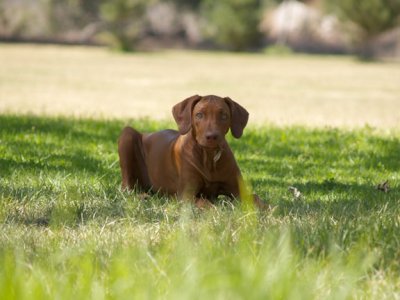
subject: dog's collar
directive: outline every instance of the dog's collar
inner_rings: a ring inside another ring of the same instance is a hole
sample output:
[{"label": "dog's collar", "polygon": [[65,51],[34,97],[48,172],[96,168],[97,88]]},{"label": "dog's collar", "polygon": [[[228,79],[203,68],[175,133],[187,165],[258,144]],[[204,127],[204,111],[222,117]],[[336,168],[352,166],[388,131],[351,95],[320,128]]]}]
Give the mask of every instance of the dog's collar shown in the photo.
[{"label": "dog's collar", "polygon": [[[202,166],[200,166],[192,160],[189,160],[189,162],[206,180],[206,181],[210,182],[212,181],[212,177],[211,172],[216,171],[217,163],[221,158],[222,154],[224,150],[221,146],[215,149],[211,149],[199,146],[202,152]],[[207,169],[207,159],[208,157],[212,160],[211,169]],[[209,156],[211,150],[214,151],[213,156]]]},{"label": "dog's collar", "polygon": [[219,147],[213,158],[213,161],[215,165],[221,157],[223,149],[222,151],[222,148]]},{"label": "dog's collar", "polygon": [[[207,164],[207,156],[208,158],[209,156],[212,160],[212,170],[215,171],[217,166],[217,163],[221,158],[223,152],[223,148],[220,146],[219,145],[216,149],[212,149],[204,147],[201,146],[201,147],[203,154],[203,165],[206,166]],[[210,154],[211,150],[213,152],[211,156],[211,158],[210,156],[211,152]],[[207,154],[208,152],[208,156]]]},{"label": "dog's collar", "polygon": [[201,145],[199,145],[203,152],[209,152],[214,151],[213,160],[214,163],[217,163],[221,157],[223,151],[223,147],[222,146],[218,146],[218,147],[214,149],[212,147],[211,149],[203,146]]}]

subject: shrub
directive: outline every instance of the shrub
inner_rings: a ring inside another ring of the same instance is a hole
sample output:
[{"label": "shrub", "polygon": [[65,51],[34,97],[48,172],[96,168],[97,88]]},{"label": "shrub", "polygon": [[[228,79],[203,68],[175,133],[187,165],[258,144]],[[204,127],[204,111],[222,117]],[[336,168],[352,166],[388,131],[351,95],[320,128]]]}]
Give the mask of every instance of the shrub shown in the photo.
[{"label": "shrub", "polygon": [[101,16],[105,24],[106,38],[111,45],[118,50],[127,51],[133,50],[138,40],[143,23],[147,0],[109,0],[104,2],[101,7]]},{"label": "shrub", "polygon": [[[28,38],[32,36],[40,35],[45,29],[46,25],[44,21],[42,12],[37,8],[38,4],[29,2],[25,3],[21,1],[2,0],[0,3],[0,38],[4,38],[13,40]],[[31,23],[33,19],[35,23]]]},{"label": "shrub", "polygon": [[373,56],[372,46],[374,38],[381,33],[398,25],[400,20],[400,0],[365,0],[361,1],[357,0],[326,0],[328,7],[336,13],[342,20],[355,26],[355,31],[352,32],[352,36],[359,47],[359,55],[365,58],[369,58]]},{"label": "shrub", "polygon": [[260,42],[261,36],[259,29],[259,24],[261,16],[261,1],[257,0],[221,0],[217,1],[209,0],[205,0],[202,4],[201,10],[206,23],[206,30],[208,35],[219,45],[226,48],[237,51],[244,50],[258,46]]}]

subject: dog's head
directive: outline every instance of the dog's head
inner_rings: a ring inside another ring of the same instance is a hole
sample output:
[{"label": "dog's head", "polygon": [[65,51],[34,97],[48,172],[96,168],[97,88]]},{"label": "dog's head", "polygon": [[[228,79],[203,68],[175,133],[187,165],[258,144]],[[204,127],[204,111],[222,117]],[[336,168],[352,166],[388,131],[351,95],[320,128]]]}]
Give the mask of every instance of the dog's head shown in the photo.
[{"label": "dog's head", "polygon": [[236,138],[240,138],[247,123],[249,114],[243,107],[228,97],[223,98],[212,95],[202,97],[195,95],[184,100],[173,107],[173,115],[178,126],[180,134],[186,134],[191,128],[197,143],[204,147],[211,148],[217,148],[223,141],[227,132],[231,129],[232,135]]}]

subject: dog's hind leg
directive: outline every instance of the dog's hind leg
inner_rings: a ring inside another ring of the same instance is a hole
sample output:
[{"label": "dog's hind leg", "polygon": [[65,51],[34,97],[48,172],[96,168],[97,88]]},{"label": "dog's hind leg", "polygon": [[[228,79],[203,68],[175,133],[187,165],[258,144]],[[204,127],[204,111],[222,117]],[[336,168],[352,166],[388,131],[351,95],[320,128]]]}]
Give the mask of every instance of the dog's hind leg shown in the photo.
[{"label": "dog's hind leg", "polygon": [[146,192],[152,187],[149,178],[144,156],[142,140],[142,135],[134,129],[130,127],[125,127],[122,131],[118,141],[118,149],[122,180],[122,189],[128,189],[130,190],[136,187]]}]

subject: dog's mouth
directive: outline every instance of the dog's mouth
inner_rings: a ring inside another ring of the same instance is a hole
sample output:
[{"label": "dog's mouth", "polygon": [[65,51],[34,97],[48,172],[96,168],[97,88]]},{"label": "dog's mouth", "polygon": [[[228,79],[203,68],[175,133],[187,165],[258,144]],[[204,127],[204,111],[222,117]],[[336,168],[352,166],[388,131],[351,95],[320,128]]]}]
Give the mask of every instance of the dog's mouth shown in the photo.
[{"label": "dog's mouth", "polygon": [[212,141],[205,139],[201,140],[203,141],[198,141],[199,144],[203,147],[211,150],[215,149],[220,148],[221,144],[221,141],[213,140]]},{"label": "dog's mouth", "polygon": [[210,131],[197,137],[197,142],[203,147],[210,149],[215,149],[220,147],[224,139],[222,134],[216,131]]}]

